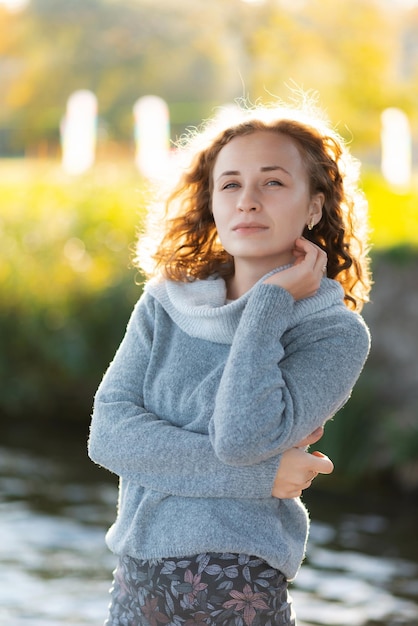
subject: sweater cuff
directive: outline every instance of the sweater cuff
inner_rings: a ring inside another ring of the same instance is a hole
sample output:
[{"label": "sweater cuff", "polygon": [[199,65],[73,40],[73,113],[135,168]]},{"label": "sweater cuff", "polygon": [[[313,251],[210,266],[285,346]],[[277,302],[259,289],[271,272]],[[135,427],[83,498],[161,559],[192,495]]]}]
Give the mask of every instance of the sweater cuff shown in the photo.
[{"label": "sweater cuff", "polygon": [[[272,490],[281,459],[281,454],[275,456],[259,464],[259,468],[263,471],[258,472],[257,481],[257,496],[260,498],[267,498],[272,497]],[[239,468],[241,474],[247,470],[248,470],[248,480],[252,485],[254,482],[254,466],[248,466]]]},{"label": "sweater cuff", "polygon": [[256,286],[252,291],[251,296],[243,313],[240,324],[249,329],[266,332],[267,331],[275,335],[284,328],[287,328],[295,305],[295,301],[291,294],[283,288],[275,285],[262,283]]}]

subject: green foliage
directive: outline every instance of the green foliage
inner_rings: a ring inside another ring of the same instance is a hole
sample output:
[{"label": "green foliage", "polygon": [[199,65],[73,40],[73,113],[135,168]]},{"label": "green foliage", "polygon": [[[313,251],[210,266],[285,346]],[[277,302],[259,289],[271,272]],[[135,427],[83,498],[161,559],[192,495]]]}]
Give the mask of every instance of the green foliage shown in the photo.
[{"label": "green foliage", "polygon": [[331,457],[335,467],[335,474],[341,480],[347,483],[357,481],[365,476],[376,473],[381,464],[378,453],[381,449],[381,436],[382,416],[379,409],[379,401],[378,392],[379,382],[376,378],[373,369],[367,364],[353,391],[352,395],[345,407],[326,425],[324,436],[312,449],[318,449]]},{"label": "green foliage", "polygon": [[403,248],[406,255],[408,247],[416,248],[418,244],[418,181],[416,177],[409,187],[396,189],[385,182],[377,171],[368,171],[363,178],[363,188],[369,203],[370,222],[372,230],[372,237],[374,245],[378,248],[397,248],[399,257],[399,249]]},{"label": "green foliage", "polygon": [[347,404],[326,426],[324,435],[320,441],[311,447],[329,456],[334,464],[334,480],[343,488],[368,481],[372,483],[378,483],[380,478],[391,481],[396,488],[406,491],[416,491],[418,487],[418,427],[416,421],[416,404],[408,407],[395,406],[403,404],[400,399],[388,406],[382,399],[382,381],[379,375],[379,368],[374,361],[370,359],[354,389],[353,393]]},{"label": "green foliage", "polygon": [[146,195],[140,187],[138,179],[128,164],[96,167],[93,172],[77,179],[66,177],[56,164],[41,165],[26,162],[4,164],[0,190],[3,208],[1,220],[2,263],[0,267],[1,312],[0,323],[1,342],[0,371],[3,390],[0,399],[0,412],[7,415],[87,419],[94,391],[121,338],[134,301],[140,296],[140,287],[134,283],[140,277],[129,267],[131,254]]}]

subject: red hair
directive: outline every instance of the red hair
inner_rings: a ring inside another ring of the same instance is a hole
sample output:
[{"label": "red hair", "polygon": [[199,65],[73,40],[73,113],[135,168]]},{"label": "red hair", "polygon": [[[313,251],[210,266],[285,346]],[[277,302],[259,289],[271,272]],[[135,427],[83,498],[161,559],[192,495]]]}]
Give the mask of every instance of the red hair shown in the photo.
[{"label": "red hair", "polygon": [[139,242],[137,264],[149,275],[159,275],[174,281],[186,281],[206,278],[216,273],[226,278],[234,274],[233,258],[224,250],[218,238],[211,210],[212,176],[214,165],[220,150],[235,137],[249,134],[262,130],[288,136],[298,147],[308,175],[311,195],[321,192],[324,196],[322,218],[311,232],[306,227],[303,235],[327,252],[327,275],[342,284],[347,306],[359,311],[368,299],[371,283],[368,252],[367,203],[358,186],[359,171],[358,162],[351,156],[342,139],[322,120],[308,118],[300,111],[259,107],[252,109],[237,109],[233,117],[242,119],[217,130],[216,123],[192,138],[188,145],[194,147],[196,139],[202,143],[194,152],[189,165],[166,201],[162,233],[151,256],[152,268],[149,272],[143,260],[143,237]]}]

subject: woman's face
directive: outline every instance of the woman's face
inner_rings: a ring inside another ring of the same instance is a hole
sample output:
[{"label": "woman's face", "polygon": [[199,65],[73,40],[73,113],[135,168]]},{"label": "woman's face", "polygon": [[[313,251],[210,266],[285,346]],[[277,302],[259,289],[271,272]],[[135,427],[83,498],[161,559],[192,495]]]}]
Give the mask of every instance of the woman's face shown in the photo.
[{"label": "woman's face", "polygon": [[213,176],[212,211],[219,237],[225,250],[234,257],[235,263],[251,261],[252,265],[257,264],[264,273],[295,260],[292,254],[295,241],[302,233],[305,227],[313,219],[315,224],[321,219],[323,199],[322,194],[310,197],[308,174],[296,144],[289,136],[269,131],[256,131],[251,134],[235,137],[221,149],[215,162]]}]

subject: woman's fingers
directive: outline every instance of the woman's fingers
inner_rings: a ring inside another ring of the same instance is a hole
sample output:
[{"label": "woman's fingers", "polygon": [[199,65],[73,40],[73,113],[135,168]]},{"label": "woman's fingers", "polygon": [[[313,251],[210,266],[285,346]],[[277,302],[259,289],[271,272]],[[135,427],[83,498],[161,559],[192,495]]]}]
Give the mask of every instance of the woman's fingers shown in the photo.
[{"label": "woman's fingers", "polygon": [[282,271],[269,276],[264,282],[268,284],[275,284],[287,290],[293,297],[296,301],[313,296],[318,290],[323,275],[327,260],[326,253],[316,245],[304,238],[299,238],[295,241],[293,252],[295,260],[292,266]]},{"label": "woman's fingers", "polygon": [[329,474],[333,472],[334,466],[330,458],[319,451],[315,451],[310,454],[310,456],[315,458],[314,464],[316,465],[311,468],[312,470],[322,474]]},{"label": "woman's fingers", "polygon": [[305,490],[311,486],[314,479],[320,474],[329,474],[333,472],[334,466],[331,460],[325,455],[319,452],[315,451],[310,455],[315,457],[320,460],[320,464],[316,465],[316,469],[310,469],[304,486],[302,487],[301,491]]},{"label": "woman's fingers", "polygon": [[334,468],[332,461],[326,456],[319,452],[309,453],[305,452],[299,448],[292,448],[283,453],[276,475],[272,491],[272,495],[277,498],[292,498],[300,496],[302,491],[310,486],[318,474],[330,474]]},{"label": "woman's fingers", "polygon": [[327,263],[327,256],[325,251],[312,242],[302,237],[295,241],[294,255],[300,260],[302,254],[304,256],[304,260],[311,266],[312,270],[317,271],[318,269],[322,272]]}]

